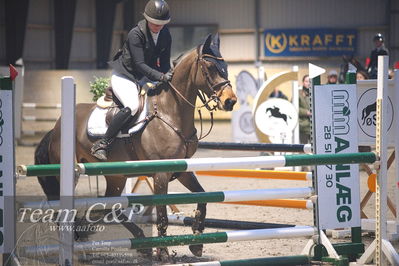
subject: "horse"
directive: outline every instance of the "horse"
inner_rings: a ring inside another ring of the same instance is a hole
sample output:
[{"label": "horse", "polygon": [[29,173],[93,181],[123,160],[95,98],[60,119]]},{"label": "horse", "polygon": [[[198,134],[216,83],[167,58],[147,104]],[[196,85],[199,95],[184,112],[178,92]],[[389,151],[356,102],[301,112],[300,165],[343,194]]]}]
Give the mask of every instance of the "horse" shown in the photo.
[{"label": "horse", "polygon": [[349,64],[351,64],[355,67],[357,71],[367,74],[368,73],[366,67],[358,61],[355,57],[351,56],[342,56],[343,64],[341,64],[340,69],[339,78],[338,76],[339,83],[345,83],[346,79],[346,73],[348,72],[349,68]]},{"label": "horse", "polygon": [[[227,75],[227,65],[220,53],[220,45],[219,35],[208,35],[204,43],[185,53],[175,65],[173,79],[168,83],[160,83],[155,90],[147,93],[148,123],[138,132],[125,139],[116,139],[113,143],[108,156],[109,161],[175,159],[188,158],[192,157],[196,151],[198,143],[197,132],[194,123],[194,117],[195,103],[198,95],[203,101],[205,106],[210,109],[232,111],[237,99]],[[95,140],[87,135],[87,124],[90,114],[95,107],[93,103],[85,103],[76,105],[76,161],[82,163],[99,161],[91,155],[90,150]],[[44,136],[35,151],[35,164],[53,164],[60,163],[60,139],[61,131],[59,119],[54,128]],[[192,192],[205,192],[193,172],[182,172],[180,173],[152,173],[155,194],[167,194],[169,181],[176,179]],[[38,176],[38,180],[48,199],[58,199],[60,194],[59,183],[59,177],[45,176]],[[120,196],[127,179],[126,175],[107,175],[105,197]],[[195,222],[192,226],[193,234],[199,234],[203,232],[206,213],[206,203],[198,203],[195,215]],[[167,236],[168,221],[166,206],[156,206],[158,236]],[[157,249],[158,260],[169,261],[170,257],[166,247],[161,247]],[[203,245],[189,245],[192,253],[197,256],[202,256]],[[136,227],[139,232],[130,230],[136,237],[144,237],[142,230]],[[208,105],[211,100],[215,101],[213,108]],[[204,99],[205,94],[209,100]]]},{"label": "horse", "polygon": [[[281,113],[279,108],[274,106],[272,107],[274,108],[268,107],[270,108],[267,108],[265,113],[267,114],[269,112],[272,114],[269,117],[281,118],[282,119],[288,124],[287,119],[287,115],[283,113]],[[289,118],[291,118],[290,116]]]}]

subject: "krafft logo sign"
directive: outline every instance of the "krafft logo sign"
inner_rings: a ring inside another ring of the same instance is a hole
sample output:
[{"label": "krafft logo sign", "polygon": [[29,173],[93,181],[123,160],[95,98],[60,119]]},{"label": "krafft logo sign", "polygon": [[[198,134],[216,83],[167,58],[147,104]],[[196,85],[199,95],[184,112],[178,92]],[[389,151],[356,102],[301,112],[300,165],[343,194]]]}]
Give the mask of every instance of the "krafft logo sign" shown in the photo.
[{"label": "krafft logo sign", "polygon": [[282,29],[264,30],[264,50],[265,56],[339,56],[346,55],[351,56],[356,52],[357,30],[353,29],[323,29],[318,28],[314,29]]},{"label": "krafft logo sign", "polygon": [[[315,153],[320,154],[354,153],[358,150],[356,115],[356,106],[357,100],[356,89],[356,85],[324,85],[320,86],[315,86],[313,102],[314,104],[314,113],[315,139],[314,137]],[[331,229],[347,227],[355,227],[360,226],[360,203],[359,170],[358,164],[339,164],[337,165],[321,165],[316,167],[317,180],[318,184],[318,199],[319,221],[321,229]]]}]

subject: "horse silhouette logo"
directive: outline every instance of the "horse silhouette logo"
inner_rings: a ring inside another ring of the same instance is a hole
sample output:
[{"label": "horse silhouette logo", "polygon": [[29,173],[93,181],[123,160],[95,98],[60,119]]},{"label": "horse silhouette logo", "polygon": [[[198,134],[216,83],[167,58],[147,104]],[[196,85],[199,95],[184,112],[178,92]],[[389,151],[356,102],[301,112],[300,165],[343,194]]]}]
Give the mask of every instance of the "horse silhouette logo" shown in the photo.
[{"label": "horse silhouette logo", "polygon": [[373,103],[369,105],[364,108],[363,107],[362,114],[362,118],[361,116],[362,124],[363,125],[364,125],[367,119],[372,112],[376,112],[376,102]]},{"label": "horse silhouette logo", "polygon": [[273,106],[273,108],[270,107],[266,109],[266,115],[269,111],[270,113],[269,117],[272,117],[279,118],[283,119],[286,123],[288,126],[287,117],[291,119],[291,117],[286,115],[286,114],[280,112],[280,108],[275,106]]}]

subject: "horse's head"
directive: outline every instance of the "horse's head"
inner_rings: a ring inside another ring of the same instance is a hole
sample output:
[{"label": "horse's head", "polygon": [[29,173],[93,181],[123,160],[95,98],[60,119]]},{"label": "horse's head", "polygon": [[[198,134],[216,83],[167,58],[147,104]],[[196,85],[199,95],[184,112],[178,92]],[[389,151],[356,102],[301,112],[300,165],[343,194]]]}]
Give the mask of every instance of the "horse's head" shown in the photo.
[{"label": "horse's head", "polygon": [[199,76],[201,79],[201,91],[206,94],[209,98],[214,99],[217,103],[217,108],[222,110],[231,111],[237,100],[237,98],[228,79],[228,74],[227,65],[220,53],[220,43],[219,36],[217,33],[215,36],[209,35],[203,45],[199,46],[197,49],[198,56],[197,61],[200,71]]}]

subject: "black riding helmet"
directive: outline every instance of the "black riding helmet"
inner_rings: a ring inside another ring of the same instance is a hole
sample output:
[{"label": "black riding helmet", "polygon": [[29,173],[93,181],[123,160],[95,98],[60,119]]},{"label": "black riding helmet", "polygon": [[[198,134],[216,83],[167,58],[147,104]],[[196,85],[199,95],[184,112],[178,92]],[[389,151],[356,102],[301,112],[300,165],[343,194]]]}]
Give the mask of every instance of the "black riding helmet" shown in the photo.
[{"label": "black riding helmet", "polygon": [[382,34],[380,33],[378,33],[373,37],[373,41],[379,41],[384,42],[384,38]]},{"label": "black riding helmet", "polygon": [[150,22],[154,24],[160,25],[164,25],[170,22],[169,6],[168,5],[166,1],[162,0],[150,0],[146,5],[145,7],[144,14],[145,19]]}]

